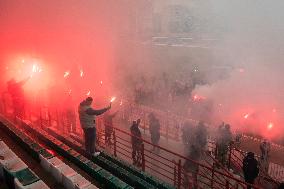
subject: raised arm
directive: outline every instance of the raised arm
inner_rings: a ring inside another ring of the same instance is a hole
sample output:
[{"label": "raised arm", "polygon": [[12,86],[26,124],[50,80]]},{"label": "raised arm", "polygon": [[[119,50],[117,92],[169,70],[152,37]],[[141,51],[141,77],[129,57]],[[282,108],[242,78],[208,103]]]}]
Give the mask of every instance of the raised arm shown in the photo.
[{"label": "raised arm", "polygon": [[109,107],[98,110],[96,110],[92,108],[87,109],[86,112],[88,115],[100,115],[104,113],[110,109],[111,107],[110,105]]}]

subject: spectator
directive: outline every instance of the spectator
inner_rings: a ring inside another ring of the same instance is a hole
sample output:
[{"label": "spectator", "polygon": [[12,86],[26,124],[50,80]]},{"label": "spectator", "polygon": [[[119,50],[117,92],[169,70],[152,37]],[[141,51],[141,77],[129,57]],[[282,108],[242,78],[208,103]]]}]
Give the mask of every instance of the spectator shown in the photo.
[{"label": "spectator", "polygon": [[271,147],[270,143],[265,139],[262,143],[261,141],[260,148],[261,152],[260,163],[261,169],[267,174],[268,174],[269,166],[269,155]]},{"label": "spectator", "polygon": [[[201,153],[200,148],[194,145],[191,145],[190,152],[187,157],[189,158],[185,161],[185,162],[183,166],[185,173],[184,179],[185,178],[184,182],[184,186],[185,188],[189,188],[189,184],[189,178],[188,174],[190,173],[192,174],[193,182],[193,186],[191,187],[190,188],[197,188],[197,178],[199,169],[199,165],[196,163],[199,162],[201,157]],[[193,162],[194,161],[196,162]]]},{"label": "spectator", "polygon": [[[253,185],[254,183],[254,181],[257,177],[259,173],[258,162],[255,158],[253,152],[248,152],[247,156],[243,159],[243,169],[244,177],[246,182]],[[251,189],[251,185],[250,187],[248,184],[247,189]]]},{"label": "spectator", "polygon": [[[151,140],[154,145],[157,145],[158,145],[160,138],[160,123],[158,119],[157,119],[153,113],[150,113],[148,117],[149,117],[149,129],[151,136]],[[158,148],[155,146],[153,146],[153,149],[151,149],[155,152],[159,152],[159,148]]]},{"label": "spectator", "polygon": [[25,116],[25,103],[24,92],[23,87],[30,78],[30,77],[27,78],[19,82],[17,82],[13,79],[12,79],[7,82],[7,87],[9,95],[10,94],[12,101],[14,112],[15,116],[16,116],[20,118],[24,118]]},{"label": "spectator", "polygon": [[87,153],[91,155],[97,156],[101,153],[100,152],[96,152],[95,146],[96,132],[96,127],[95,116],[100,115],[109,110],[110,108],[111,110],[111,104],[106,108],[98,110],[96,110],[91,107],[93,100],[90,96],[80,103],[78,110],[80,122],[82,128],[84,132],[85,144],[85,148]]},{"label": "spectator", "polygon": [[133,121],[133,123],[130,129],[132,135],[131,139],[132,147],[132,153],[133,165],[140,167],[142,166],[142,155],[141,151],[142,147],[142,143],[143,143],[141,139],[142,136],[139,127],[139,125],[141,121],[139,118],[137,121]]},{"label": "spectator", "polygon": [[199,147],[201,152],[205,150],[207,145],[207,130],[203,122],[201,121],[200,121],[197,126],[195,135],[196,137],[196,146]]},{"label": "spectator", "polygon": [[220,163],[224,166],[227,164],[227,157],[229,148],[232,141],[232,134],[230,129],[230,125],[228,124],[225,125],[224,123],[220,126],[219,127],[219,136],[217,140],[217,157]]},{"label": "spectator", "polygon": [[104,119],[105,133],[105,141],[106,145],[112,145],[111,138],[111,136],[113,132],[113,118],[117,115],[118,111],[116,112],[112,114],[111,114],[108,112],[107,111],[104,115]]},{"label": "spectator", "polygon": [[279,189],[284,189],[284,183],[283,182],[281,183],[280,184],[278,188]]}]

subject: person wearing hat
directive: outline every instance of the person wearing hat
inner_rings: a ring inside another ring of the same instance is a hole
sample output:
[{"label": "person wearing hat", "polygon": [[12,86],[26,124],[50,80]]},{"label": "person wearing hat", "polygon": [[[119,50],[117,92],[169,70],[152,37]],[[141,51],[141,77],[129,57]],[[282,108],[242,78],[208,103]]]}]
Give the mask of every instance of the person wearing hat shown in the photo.
[{"label": "person wearing hat", "polygon": [[81,102],[78,109],[80,124],[82,128],[84,133],[85,147],[87,153],[91,155],[97,156],[101,153],[95,150],[96,130],[96,126],[95,117],[104,113],[110,109],[111,109],[111,102],[110,105],[108,107],[98,110],[96,110],[91,107],[93,100],[93,98],[92,97],[88,97],[83,101]]},{"label": "person wearing hat", "polygon": [[[259,173],[258,162],[255,158],[255,156],[253,152],[248,152],[246,156],[243,160],[243,170],[245,181],[250,184],[254,184],[254,181],[257,177]],[[248,184],[247,189],[251,189],[251,185],[250,187]]]}]

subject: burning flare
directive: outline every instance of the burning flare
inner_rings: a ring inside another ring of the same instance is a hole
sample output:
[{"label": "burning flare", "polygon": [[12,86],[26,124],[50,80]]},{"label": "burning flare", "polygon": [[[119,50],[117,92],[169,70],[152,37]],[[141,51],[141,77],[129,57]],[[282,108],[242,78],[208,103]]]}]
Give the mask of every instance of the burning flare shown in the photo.
[{"label": "burning flare", "polygon": [[86,96],[90,96],[91,92],[92,91],[88,91],[86,95]]},{"label": "burning flare", "polygon": [[32,68],[32,72],[30,76],[31,77],[33,77],[34,73],[38,72],[38,73],[42,72],[42,70],[37,64],[33,64]]},{"label": "burning flare", "polygon": [[111,103],[115,101],[116,97],[112,97],[110,101]]},{"label": "burning flare", "polygon": [[80,71],[80,77],[83,77],[84,75],[84,73],[82,69]]},{"label": "burning flare", "polygon": [[66,71],[64,74],[64,78],[68,77],[70,75],[70,71]]},{"label": "burning flare", "polygon": [[273,128],[274,124],[271,122],[270,122],[267,127],[269,130]]},{"label": "burning flare", "polygon": [[249,116],[249,114],[246,114],[244,117],[244,119],[247,119]]},{"label": "burning flare", "polygon": [[196,93],[193,97],[193,101],[201,101],[207,99],[205,97],[197,95]]}]

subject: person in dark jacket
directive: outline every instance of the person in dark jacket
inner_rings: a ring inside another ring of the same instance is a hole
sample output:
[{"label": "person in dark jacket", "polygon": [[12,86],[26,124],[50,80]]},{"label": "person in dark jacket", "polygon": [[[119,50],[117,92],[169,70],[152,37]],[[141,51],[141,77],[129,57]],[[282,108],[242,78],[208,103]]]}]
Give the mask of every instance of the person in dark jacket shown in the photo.
[{"label": "person in dark jacket", "polygon": [[[250,184],[254,184],[254,181],[257,177],[259,173],[258,162],[255,158],[253,152],[248,152],[247,156],[243,159],[243,170],[245,181]],[[247,186],[247,189],[251,189],[251,186]]]},{"label": "person in dark jacket", "polygon": [[10,94],[12,101],[14,111],[14,115],[20,118],[24,118],[25,116],[25,100],[23,87],[27,82],[30,78],[30,77],[27,78],[19,82],[17,82],[13,79],[9,80],[7,83],[7,89],[9,94]]},{"label": "person in dark jacket", "polygon": [[280,183],[280,184],[278,188],[279,189],[284,189],[284,182]]},{"label": "person in dark jacket", "polygon": [[220,125],[218,131],[218,136],[219,134],[217,141],[217,158],[222,165],[225,167],[228,161],[228,152],[230,145],[232,141],[232,134],[230,128],[230,126],[231,125],[222,123],[222,125]]},{"label": "person in dark jacket", "polygon": [[[157,119],[153,113],[152,113],[148,115],[149,119],[149,129],[151,136],[151,141],[154,145],[158,145],[160,138],[160,123],[158,119]],[[159,148],[158,148],[155,146],[153,146],[153,151],[155,152],[159,152]]]},{"label": "person in dark jacket", "polygon": [[142,161],[141,152],[142,143],[141,136],[142,138],[141,132],[139,128],[139,125],[141,121],[139,118],[137,121],[133,121],[133,123],[130,129],[132,135],[131,137],[132,149],[132,153],[133,165],[137,165],[139,168],[142,164],[141,159]]},{"label": "person in dark jacket", "polygon": [[207,130],[205,124],[201,121],[200,121],[197,126],[196,128],[195,135],[196,139],[195,143],[196,141],[196,146],[199,147],[201,152],[205,151],[207,146]]},{"label": "person in dark jacket", "polygon": [[[188,155],[187,156],[188,159],[185,162],[183,166],[184,172],[184,182],[183,184],[185,188],[189,188],[189,183],[190,185],[189,178],[189,173],[191,173],[193,181],[192,185],[194,185],[190,188],[197,188],[197,180],[199,168],[199,166],[196,162],[199,162],[201,158],[201,154],[202,152],[199,146],[193,145],[191,145],[190,151]],[[195,162],[193,162],[194,160]]]},{"label": "person in dark jacket", "polygon": [[105,141],[106,145],[110,145],[112,144],[111,140],[111,136],[113,132],[113,118],[117,115],[118,111],[117,112],[110,114],[112,113],[107,112],[105,113],[103,118],[104,118],[105,134]]},{"label": "person in dark jacket", "polygon": [[86,152],[89,154],[96,156],[97,156],[101,153],[95,151],[96,128],[95,116],[100,115],[109,110],[110,108],[111,110],[111,102],[110,105],[108,107],[98,110],[96,110],[91,107],[93,100],[90,96],[80,103],[78,110],[80,123],[83,130],[84,131],[85,143]]}]

